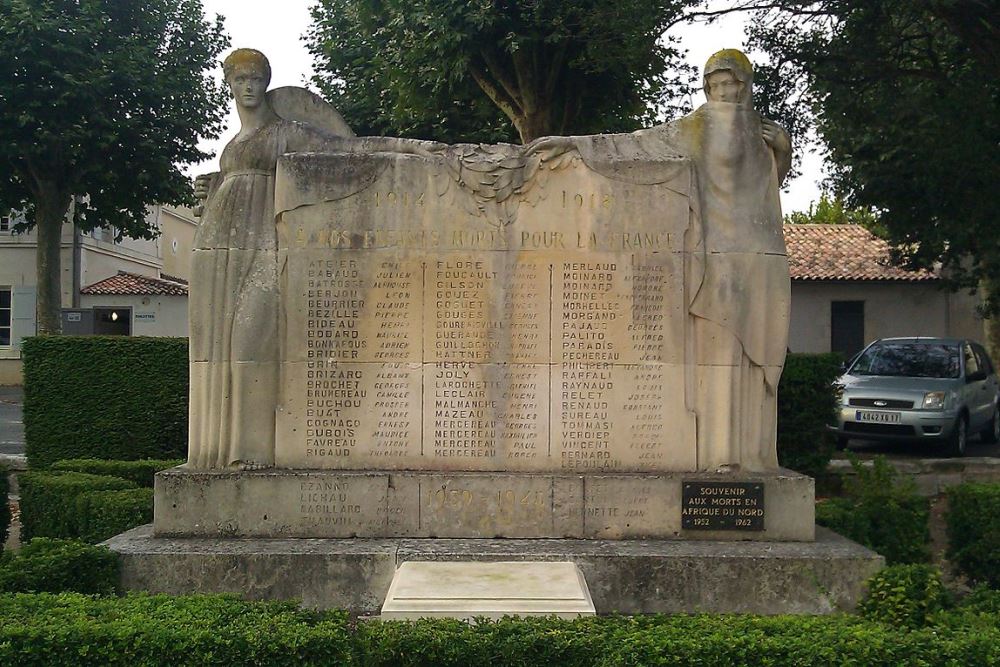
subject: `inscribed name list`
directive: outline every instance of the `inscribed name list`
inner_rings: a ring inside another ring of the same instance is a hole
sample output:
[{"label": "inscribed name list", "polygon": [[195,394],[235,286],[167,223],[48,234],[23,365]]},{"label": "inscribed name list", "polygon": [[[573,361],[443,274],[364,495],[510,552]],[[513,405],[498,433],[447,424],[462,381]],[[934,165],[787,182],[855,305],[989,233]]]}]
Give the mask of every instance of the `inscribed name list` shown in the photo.
[{"label": "inscribed name list", "polygon": [[[695,466],[694,425],[686,390],[687,275],[693,256],[684,250],[691,224],[690,202],[680,185],[639,186],[608,179],[580,165],[551,174],[539,196],[516,205],[516,213],[503,221],[469,211],[458,188],[439,196],[441,176],[430,159],[385,155],[376,174],[349,187],[354,156],[317,155],[284,157],[278,173],[282,275],[283,397],[278,415],[277,466],[300,468],[598,472],[692,470]],[[294,159],[294,177],[283,172]]]}]

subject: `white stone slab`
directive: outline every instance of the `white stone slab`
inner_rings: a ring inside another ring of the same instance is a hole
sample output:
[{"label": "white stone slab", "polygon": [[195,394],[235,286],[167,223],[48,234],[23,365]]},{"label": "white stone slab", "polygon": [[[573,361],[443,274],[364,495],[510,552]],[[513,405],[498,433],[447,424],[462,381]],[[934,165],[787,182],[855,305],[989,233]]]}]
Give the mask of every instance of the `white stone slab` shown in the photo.
[{"label": "white stone slab", "polygon": [[573,562],[534,562],[530,561],[498,562],[413,561],[403,563],[396,571],[382,608],[381,617],[386,620],[400,620],[433,617],[443,617],[470,620],[479,617],[498,619],[506,615],[576,617],[595,614],[595,608],[583,575]]}]

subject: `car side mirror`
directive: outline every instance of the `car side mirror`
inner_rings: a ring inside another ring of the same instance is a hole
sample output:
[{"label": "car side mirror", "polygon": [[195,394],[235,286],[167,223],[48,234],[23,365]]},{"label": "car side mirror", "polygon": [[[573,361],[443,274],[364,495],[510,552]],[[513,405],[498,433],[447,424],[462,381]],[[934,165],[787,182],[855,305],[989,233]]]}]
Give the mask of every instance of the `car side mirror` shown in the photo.
[{"label": "car side mirror", "polygon": [[985,380],[987,375],[984,371],[980,370],[970,374],[966,376],[966,382],[969,383]]}]

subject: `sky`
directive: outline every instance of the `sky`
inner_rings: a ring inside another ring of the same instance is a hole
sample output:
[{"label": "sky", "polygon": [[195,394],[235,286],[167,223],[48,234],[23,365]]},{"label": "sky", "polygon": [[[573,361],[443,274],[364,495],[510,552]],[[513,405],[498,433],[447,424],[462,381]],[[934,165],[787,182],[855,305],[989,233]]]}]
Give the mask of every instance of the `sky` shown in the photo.
[{"label": "sky", "polygon": [[[310,88],[309,79],[312,73],[312,59],[302,39],[311,21],[309,13],[311,0],[202,0],[206,16],[221,14],[225,19],[225,28],[230,37],[232,48],[257,48],[268,56],[272,69],[271,87],[292,85]],[[688,62],[700,68],[711,54],[723,48],[740,48],[744,40],[745,14],[732,14],[713,23],[677,26],[669,33],[680,37],[682,47],[688,50]],[[782,198],[784,212],[807,210],[811,202],[819,199],[819,185],[824,175],[822,159],[812,146],[794,146],[796,152],[803,156],[802,175],[786,184]],[[204,142],[201,147],[216,154],[214,158],[189,168],[188,172],[193,175],[218,170],[218,154],[240,126],[235,108],[231,108],[227,120],[227,127],[218,140]],[[694,100],[696,106],[703,100],[700,92]]]}]

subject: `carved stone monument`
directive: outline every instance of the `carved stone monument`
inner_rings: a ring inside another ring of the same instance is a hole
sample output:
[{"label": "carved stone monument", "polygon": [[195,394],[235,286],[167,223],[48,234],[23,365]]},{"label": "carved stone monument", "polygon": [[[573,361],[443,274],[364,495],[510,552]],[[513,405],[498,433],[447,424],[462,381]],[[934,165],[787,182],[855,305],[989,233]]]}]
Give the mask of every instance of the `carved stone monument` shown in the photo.
[{"label": "carved stone monument", "polygon": [[752,110],[752,66],[739,51],[720,51],[705,66],[706,105],[680,120],[630,134],[546,138],[527,146],[451,146],[399,139],[357,138],[319,102],[268,104],[264,56],[244,50],[227,59],[227,74],[245,127],[222,156],[222,174],[201,182],[199,193],[206,198],[192,280],[191,434],[189,463],[156,477],[154,535],[160,538],[541,538],[813,541],[813,480],[778,467],[775,451],[775,393],[786,347],[790,290],[777,191],[791,161],[785,131]]}]

